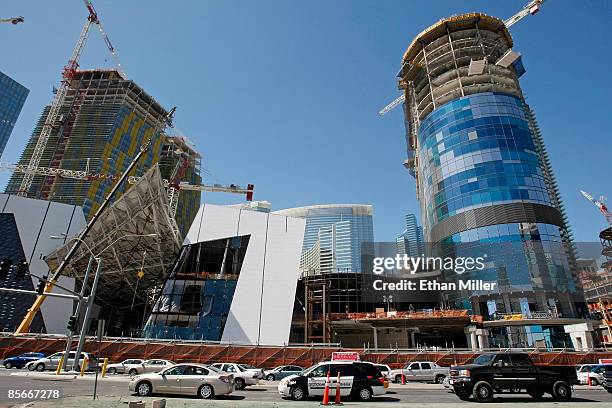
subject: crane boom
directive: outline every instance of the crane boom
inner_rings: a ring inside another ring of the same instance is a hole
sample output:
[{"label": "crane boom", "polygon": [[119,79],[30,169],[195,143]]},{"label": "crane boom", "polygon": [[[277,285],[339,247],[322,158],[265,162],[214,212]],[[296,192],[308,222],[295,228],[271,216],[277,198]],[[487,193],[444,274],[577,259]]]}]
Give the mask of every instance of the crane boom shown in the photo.
[{"label": "crane boom", "polygon": [[611,225],[612,225],[612,213],[611,213],[603,202],[606,199],[603,196],[596,200],[593,196],[586,192],[581,190],[581,194],[587,199],[593,203],[600,211],[603,215],[607,222]]},{"label": "crane boom", "polygon": [[[506,29],[515,24],[528,15],[535,15],[540,9],[540,5],[546,0],[531,0],[528,4],[524,6],[521,10],[514,15],[504,21]],[[405,94],[402,94],[393,101],[379,111],[378,114],[379,116],[383,116],[390,111],[405,101]]]},{"label": "crane boom", "polygon": [[21,182],[17,195],[22,196],[27,196],[31,187],[36,171],[40,164],[41,159],[55,125],[69,89],[71,79],[73,79],[79,66],[79,60],[87,41],[92,24],[98,25],[111,54],[117,59],[116,53],[109,40],[103,30],[97,14],[90,0],[83,0],[89,14],[78,39],[68,63],[63,70],[61,83],[59,88],[56,93],[34,148],[26,171]]},{"label": "crane boom", "polygon": [[25,20],[23,16],[16,16],[18,17],[4,18],[0,18],[0,23],[10,23],[14,25],[24,22]]}]

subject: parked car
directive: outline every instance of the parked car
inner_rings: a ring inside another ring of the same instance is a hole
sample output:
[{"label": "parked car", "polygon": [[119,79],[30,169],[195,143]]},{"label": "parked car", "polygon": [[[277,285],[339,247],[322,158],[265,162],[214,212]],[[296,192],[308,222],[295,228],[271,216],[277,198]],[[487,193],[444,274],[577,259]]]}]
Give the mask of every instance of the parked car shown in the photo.
[{"label": "parked car", "polygon": [[6,369],[16,368],[19,369],[25,367],[28,362],[34,361],[45,357],[44,353],[30,352],[32,353],[24,353],[17,356],[6,358],[2,363]]},{"label": "parked car", "polygon": [[374,364],[381,372],[382,374],[386,376],[387,379],[390,379],[390,375],[391,369],[388,365],[384,364]]},{"label": "parked car", "polygon": [[280,366],[273,369],[264,371],[264,378],[268,381],[273,381],[280,380],[290,375],[300,374],[304,370],[302,367],[290,365],[286,365],[284,366]]},{"label": "parked car", "polygon": [[128,359],[119,363],[109,364],[107,367],[107,373],[112,374],[124,374],[129,372],[129,369],[143,364],[144,360],[140,359]]},{"label": "parked car", "polygon": [[560,366],[554,366],[538,367],[533,364],[528,354],[522,353],[485,353],[476,358],[472,364],[451,367],[450,374],[450,382],[457,396],[463,400],[468,400],[472,395],[479,402],[492,402],[495,393],[507,390],[526,390],[531,397],[538,400],[546,393],[550,393],[556,401],[567,401],[571,399],[572,391],[572,386],[578,383],[577,375],[574,367]]},{"label": "parked car", "polygon": [[[26,366],[29,370],[35,370],[41,372],[47,370],[55,370],[59,365],[64,352],[58,352],[49,356],[38,359],[27,363]],[[86,367],[86,371],[92,371],[97,369],[99,370],[97,357],[91,353],[81,352],[79,363],[79,370],[84,361],[86,358],[88,362]],[[65,366],[69,369],[72,367],[76,354],[77,353],[73,351],[69,353]]]},{"label": "parked car", "polygon": [[602,383],[604,389],[611,394],[612,394],[612,368],[608,367],[607,367],[605,372],[604,373],[603,378],[604,376],[603,383],[603,385]]},{"label": "parked car", "polygon": [[300,374],[287,377],[280,381],[278,387],[279,394],[284,398],[290,397],[294,400],[299,401],[308,397],[323,396],[328,373],[330,377],[331,384],[329,388],[330,398],[335,397],[337,384],[337,376],[340,375],[340,397],[350,397],[364,401],[370,400],[373,396],[385,394],[388,383],[378,368],[373,363],[354,361],[330,361],[317,364],[305,370]]},{"label": "parked car", "polygon": [[153,393],[160,394],[177,394],[196,395],[207,400],[216,396],[229,394],[234,391],[234,380],[233,375],[221,372],[209,366],[201,364],[189,364],[178,364],[156,373],[149,373],[135,376],[131,378],[128,386],[130,391],[136,392],[140,396],[145,397]]},{"label": "parked car", "polygon": [[597,386],[603,384],[604,380],[604,374],[608,368],[612,368],[612,364],[597,364],[599,365],[590,366],[587,370],[581,371],[577,373],[578,380],[580,384],[588,384],[590,379],[590,384],[593,386]]},{"label": "parked car", "polygon": [[126,372],[131,376],[148,373],[156,373],[164,369],[175,365],[175,363],[169,360],[159,359],[150,359],[142,361],[138,364],[130,364],[125,366]]},{"label": "parked car", "polygon": [[420,362],[412,362],[407,364],[401,369],[391,370],[389,374],[390,379],[398,383],[402,381],[402,373],[403,373],[406,381],[418,381],[433,382],[442,384],[445,378],[449,376],[449,368],[440,366],[435,363],[426,361],[422,361]]},{"label": "parked car", "polygon": [[577,365],[576,367],[576,371],[577,373],[584,372],[588,371],[591,368],[598,365],[598,364],[594,363],[596,364],[585,364]]},{"label": "parked car", "polygon": [[247,386],[252,385],[257,385],[264,375],[262,370],[254,367],[235,363],[217,363],[210,365],[213,367],[226,373],[234,374],[235,388],[239,390],[243,389]]}]

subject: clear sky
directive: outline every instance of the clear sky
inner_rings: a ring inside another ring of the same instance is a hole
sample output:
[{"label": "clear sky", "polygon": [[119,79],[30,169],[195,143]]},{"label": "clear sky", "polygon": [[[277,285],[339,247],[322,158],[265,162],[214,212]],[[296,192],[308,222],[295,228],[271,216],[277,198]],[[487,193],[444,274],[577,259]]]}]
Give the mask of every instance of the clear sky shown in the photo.
[{"label": "clear sky", "polygon": [[[442,17],[478,10],[505,19],[520,9],[527,0],[482,1],[335,0],[305,1],[274,0],[240,1],[94,0],[101,20],[119,54],[126,73],[166,107],[177,106],[176,124],[204,155],[205,182],[255,183],[255,199],[271,201],[274,209],[322,203],[373,203],[376,240],[392,240],[402,231],[405,212],[419,212],[413,179],[402,166],[406,149],[401,108],[381,118],[375,112],[399,95],[394,78],[404,51],[414,36]],[[576,241],[595,240],[605,221],[578,190],[611,195],[611,130],[610,93],[612,89],[610,34],[607,26],[612,19],[612,1],[548,0],[536,16],[529,16],[511,28],[516,50],[522,53],[527,73],[520,79],[529,104],[535,109],[566,206]],[[25,24],[0,26],[0,70],[29,88],[30,94],[1,161],[16,162],[44,105],[52,100],[52,86],[57,84],[87,15],[81,0],[2,0],[0,16],[25,15]],[[97,31],[92,31],[82,62],[82,68],[110,67],[114,64]],[[215,193],[202,197],[209,203],[234,203],[239,197]],[[0,175],[0,185],[6,185],[7,173]]]}]

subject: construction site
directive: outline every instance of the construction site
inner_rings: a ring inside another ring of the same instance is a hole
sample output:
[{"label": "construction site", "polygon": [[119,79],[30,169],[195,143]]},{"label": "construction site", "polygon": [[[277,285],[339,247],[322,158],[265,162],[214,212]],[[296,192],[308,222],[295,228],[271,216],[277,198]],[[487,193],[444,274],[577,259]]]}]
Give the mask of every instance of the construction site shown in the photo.
[{"label": "construction site", "polygon": [[[396,80],[402,95],[379,112],[382,116],[399,105],[403,105],[408,156],[403,164],[414,177],[427,241],[465,257],[453,244],[484,239],[494,243],[515,240],[521,253],[500,253],[488,276],[503,283],[503,292],[415,295],[409,300],[393,299],[389,292],[374,299],[368,292],[377,276],[359,270],[340,271],[330,266],[335,253],[322,247],[323,234],[338,240],[337,226],[322,226],[312,247],[304,248],[305,232],[312,221],[306,216],[270,212],[269,205],[252,205],[254,184],[205,184],[202,175],[203,155],[174,125],[175,108],[164,107],[126,74],[90,0],[84,0],[87,17],[50,106],[45,106],[17,163],[0,163],[0,169],[14,173],[0,199],[3,242],[0,246],[0,358],[25,352],[96,351],[112,360],[162,358],[178,362],[234,362],[265,367],[294,364],[306,367],[329,358],[333,351],[355,351],[364,359],[398,368],[412,361],[428,360],[444,366],[468,363],[485,350],[525,349],[539,365],[574,365],[612,358],[612,274],[583,288],[574,275],[576,261],[569,224],[534,113],[525,100],[518,80],[526,71],[508,28],[539,11],[542,1],[533,1],[505,21],[479,12],[444,18],[417,35],[404,53]],[[92,29],[100,32],[116,67],[84,69],[78,64]],[[224,207],[201,202],[201,192],[233,194],[242,204]],[[612,227],[601,232],[603,269],[612,270]],[[465,180],[459,180],[458,152],[481,156],[465,161]],[[468,197],[487,176],[491,191]],[[610,214],[602,201],[585,194],[611,222]],[[428,278],[449,279],[440,271],[428,271]],[[305,273],[301,268],[306,256],[315,267]],[[454,139],[467,144],[445,153]],[[503,164],[484,165],[495,156]]]}]

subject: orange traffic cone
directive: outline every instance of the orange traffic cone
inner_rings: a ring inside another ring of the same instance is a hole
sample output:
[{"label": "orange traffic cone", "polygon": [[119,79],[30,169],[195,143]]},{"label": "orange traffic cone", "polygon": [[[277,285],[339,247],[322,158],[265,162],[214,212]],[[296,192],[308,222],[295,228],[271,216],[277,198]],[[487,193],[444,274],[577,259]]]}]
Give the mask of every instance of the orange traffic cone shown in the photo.
[{"label": "orange traffic cone", "polygon": [[341,398],[340,391],[341,393],[340,380],[340,374],[338,371],[337,380],[337,384],[336,389],[335,400],[334,405],[343,405],[341,402]]},{"label": "orange traffic cone", "polygon": [[321,405],[329,405],[329,389],[330,377],[330,373],[328,370],[327,377],[325,384],[323,400],[321,403]]},{"label": "orange traffic cone", "polygon": [[401,384],[404,385],[406,384],[406,379],[404,373],[402,373],[401,380]]},{"label": "orange traffic cone", "polygon": [[587,384],[588,386],[592,386],[591,378],[588,374],[587,376]]}]

